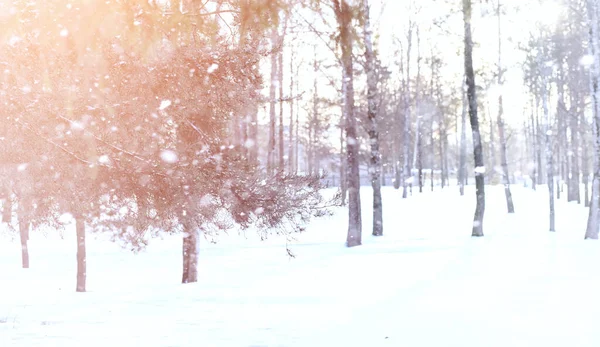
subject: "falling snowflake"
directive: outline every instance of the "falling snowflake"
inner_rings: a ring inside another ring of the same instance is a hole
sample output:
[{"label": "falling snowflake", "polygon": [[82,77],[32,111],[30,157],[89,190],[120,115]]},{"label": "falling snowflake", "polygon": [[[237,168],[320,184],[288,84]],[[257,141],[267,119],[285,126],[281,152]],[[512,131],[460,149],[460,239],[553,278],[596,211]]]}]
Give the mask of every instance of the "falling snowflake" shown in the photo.
[{"label": "falling snowflake", "polygon": [[485,166],[479,166],[477,167],[476,167],[474,171],[475,171],[476,174],[483,174],[487,171],[486,170]]},{"label": "falling snowflake", "polygon": [[214,63],[207,69],[207,73],[211,74],[217,70],[219,66],[218,64]]},{"label": "falling snowflake", "polygon": [[103,164],[108,164],[110,161],[108,156],[107,155],[103,155],[99,157],[98,161]]},{"label": "falling snowflake", "polygon": [[159,107],[159,110],[164,110],[170,106],[171,105],[171,101],[169,100],[162,100]]},{"label": "falling snowflake", "polygon": [[68,36],[69,32],[68,29],[64,28],[60,31],[60,36],[63,37],[64,37]]},{"label": "falling snowflake", "polygon": [[582,66],[588,67],[590,66],[594,63],[594,59],[593,55],[588,55],[590,54],[582,56],[579,62]]},{"label": "falling snowflake", "polygon": [[161,158],[164,162],[169,163],[174,163],[178,161],[178,158],[177,153],[171,150],[163,150],[160,155]]}]

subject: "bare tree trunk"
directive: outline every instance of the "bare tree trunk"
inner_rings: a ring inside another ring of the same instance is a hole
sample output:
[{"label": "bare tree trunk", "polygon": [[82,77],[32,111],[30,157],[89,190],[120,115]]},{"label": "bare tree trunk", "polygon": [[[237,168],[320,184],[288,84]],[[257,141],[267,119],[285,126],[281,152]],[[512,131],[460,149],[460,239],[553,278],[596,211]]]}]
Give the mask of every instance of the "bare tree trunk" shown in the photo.
[{"label": "bare tree trunk", "polygon": [[537,177],[537,151],[538,141],[535,124],[533,105],[533,99],[531,103],[532,108],[530,116],[530,122],[531,120],[530,128],[531,140],[533,144],[532,147],[532,153],[531,153],[533,161],[532,174],[531,179],[532,177],[532,188],[535,192],[536,188],[536,183],[538,182]]},{"label": "bare tree trunk", "polygon": [[276,26],[272,27],[271,42],[272,49],[270,62],[271,64],[269,96],[269,140],[268,145],[267,168],[267,172],[269,175],[273,173],[275,162],[275,140],[276,118],[276,86],[278,81],[277,74],[278,70],[277,65],[277,55],[275,51],[278,41],[278,30]]},{"label": "bare tree trunk", "polygon": [[6,189],[5,193],[6,195],[2,207],[2,223],[6,223],[10,225],[12,220],[12,193],[10,189]]},{"label": "bare tree trunk", "polygon": [[344,115],[343,113],[340,122],[340,159],[341,157],[340,166],[340,185],[341,199],[342,199],[341,203],[344,207],[346,205],[347,191],[347,170],[345,150],[344,151],[345,143],[344,137],[345,125]]},{"label": "bare tree trunk", "polygon": [[[491,113],[489,100],[486,104],[486,111],[483,116],[489,117],[489,129],[490,133],[489,150],[489,160],[490,162],[489,169],[486,170],[489,176],[489,180],[491,184],[495,184],[496,180],[495,181],[497,168],[496,161],[496,156],[495,139],[494,122],[493,117]],[[485,123],[485,117],[484,121]]]},{"label": "bare tree trunk", "polygon": [[501,7],[500,0],[498,0],[498,9],[497,7],[498,15],[498,82],[500,93],[498,100],[498,114],[497,121],[499,137],[501,149],[501,164],[503,176],[503,181],[507,206],[508,213],[515,213],[510,187],[510,183],[507,159],[507,147],[503,114],[503,97],[502,93],[503,79],[503,71],[501,57],[502,52],[501,20]]},{"label": "bare tree trunk", "polygon": [[86,292],[86,266],[87,268],[85,233],[85,219],[80,215],[75,216],[76,228],[77,250],[77,279],[76,292]]},{"label": "bare tree trunk", "polygon": [[314,71],[313,90],[313,112],[311,122],[312,129],[311,156],[310,160],[312,169],[309,173],[316,175],[320,175],[320,156],[318,150],[318,139],[320,135],[319,106],[319,96],[318,81],[317,79],[318,73],[317,48],[315,45],[313,67]]},{"label": "bare tree trunk", "polygon": [[404,137],[403,150],[404,163],[402,171],[402,179],[403,189],[402,198],[407,198],[408,195],[407,184],[408,177],[412,177],[412,173],[409,165],[410,137],[411,113],[410,76],[411,57],[412,39],[412,35],[413,25],[412,21],[409,21],[407,57],[407,63],[405,85],[405,97],[406,103],[405,107],[404,128]]},{"label": "bare tree trunk", "polygon": [[371,181],[373,192],[373,228],[372,235],[377,236],[383,235],[382,208],[381,185],[380,172],[381,174],[381,161],[379,147],[379,136],[377,120],[377,100],[378,96],[377,83],[377,78],[374,63],[374,57],[371,28],[370,23],[369,5],[368,0],[363,0],[365,53],[368,90],[367,99],[368,97],[368,114],[369,124],[368,131],[370,142],[370,161]]},{"label": "bare tree trunk", "polygon": [[[283,49],[280,49],[278,56],[278,76],[279,98],[279,111],[278,148],[278,173],[283,174],[285,166],[284,133],[284,103],[283,98],[284,94],[283,79]],[[285,29],[283,34],[281,36],[279,42],[281,47],[283,47],[283,42],[285,33]]]},{"label": "bare tree trunk", "polygon": [[[394,140],[398,145],[394,147],[398,154],[394,158],[394,189],[398,189],[400,188],[403,175],[403,165],[401,168],[401,163],[404,163],[404,145],[406,141],[403,134],[402,129],[405,124],[402,122],[407,119],[402,119],[400,110],[404,107],[403,103],[406,93],[405,89],[406,83],[403,77],[402,78],[402,83],[398,94],[401,96],[398,99],[398,108],[396,111],[395,127],[393,128],[396,130]],[[402,43],[400,40],[399,69],[402,76],[404,76],[404,52]],[[402,143],[403,148],[400,148],[400,137],[403,136]]]},{"label": "bare tree trunk", "polygon": [[570,182],[568,186],[568,201],[576,201],[581,204],[580,183],[579,157],[578,153],[579,143],[578,135],[579,129],[578,115],[573,110],[573,106],[568,113],[570,124],[570,131],[571,139],[569,148],[570,148],[569,154],[571,163],[570,168],[570,176],[569,178]]},{"label": "bare tree trunk", "polygon": [[580,113],[581,120],[580,121],[580,127],[582,138],[582,179],[584,186],[584,206],[589,207],[590,200],[589,197],[589,174],[590,176],[589,167],[589,158],[588,147],[586,144],[586,133],[584,129],[587,124],[585,118],[585,114],[582,110]]},{"label": "bare tree trunk", "polygon": [[593,119],[594,161],[594,168],[592,186],[592,191],[590,205],[590,209],[585,236],[585,239],[598,239],[600,223],[599,217],[600,213],[600,92],[599,88],[600,78],[600,38],[598,22],[598,4],[597,0],[587,0],[587,5],[589,24],[589,38],[590,42],[589,49],[591,54],[594,58],[594,62],[590,68],[590,91],[592,95]]},{"label": "bare tree trunk", "polygon": [[485,209],[484,172],[484,163],[478,119],[477,114],[477,101],[475,79],[472,54],[473,44],[471,30],[471,0],[463,0],[464,30],[465,51],[464,55],[465,63],[465,72],[467,87],[467,95],[469,102],[469,116],[472,130],[473,142],[475,168],[476,194],[476,208],[472,231],[472,236],[478,237],[483,236],[483,220]]},{"label": "bare tree trunk", "polygon": [[22,268],[29,268],[29,255],[28,250],[29,230],[31,224],[29,220],[29,207],[27,203],[21,198],[18,203],[18,209],[19,229],[22,258]]},{"label": "bare tree trunk", "polygon": [[253,107],[251,111],[250,118],[250,123],[248,127],[249,136],[249,140],[246,144],[249,148],[248,153],[249,151],[249,157],[252,162],[258,160],[258,107]]},{"label": "bare tree trunk", "polygon": [[539,185],[544,183],[543,173],[542,160],[542,146],[541,131],[539,118],[539,100],[536,104],[536,115],[535,119],[536,123],[536,133],[537,145],[536,149],[537,163],[537,181]]},{"label": "bare tree trunk", "polygon": [[466,181],[466,151],[467,147],[466,142],[466,117],[468,109],[468,105],[467,94],[465,88],[465,82],[464,78],[461,84],[462,96],[462,103],[461,124],[460,147],[459,170],[459,183],[460,195],[463,196],[464,194],[464,188]]},{"label": "bare tree trunk", "polygon": [[199,231],[195,223],[188,221],[184,221],[183,223],[184,232],[182,246],[183,269],[182,274],[182,284],[197,282],[198,278],[198,252],[199,254],[198,243]]},{"label": "bare tree trunk", "polygon": [[548,80],[548,68],[543,62],[539,62],[542,69],[542,104],[544,115],[545,149],[546,159],[546,164],[547,184],[549,191],[549,231],[555,231],[555,219],[554,196],[554,168],[552,150],[552,142],[551,137],[552,133],[551,128],[550,115],[548,107]]},{"label": "bare tree trunk", "polygon": [[[433,172],[435,159],[435,146],[434,133],[433,126],[434,122],[433,117],[431,117],[429,127],[430,140],[431,152],[431,158],[430,165],[431,169],[430,182],[430,189],[433,193],[434,189],[434,176]],[[433,77],[432,79],[432,84],[433,82]]]},{"label": "bare tree trunk", "polygon": [[[300,123],[298,114],[299,115],[300,114],[299,109],[300,102],[299,101],[295,103],[295,111],[296,116],[295,121],[295,139],[294,150],[295,154],[294,173],[296,174],[298,173],[299,165],[299,153],[300,135],[299,137],[300,131]],[[299,95],[299,79],[296,79],[295,83],[296,91],[296,95]],[[300,68],[297,68],[297,72],[298,70]]]},{"label": "bare tree trunk", "polygon": [[415,90],[416,113],[417,119],[415,137],[415,150],[413,163],[413,167],[417,167],[417,177],[420,194],[423,192],[423,173],[422,160],[423,156],[422,147],[422,117],[420,108],[421,90],[420,92],[421,74],[421,47],[420,30],[417,25],[416,37],[417,35],[417,72]]},{"label": "bare tree trunk", "polygon": [[346,246],[351,247],[361,245],[362,223],[361,216],[360,193],[359,152],[358,153],[359,145],[357,135],[354,107],[353,68],[353,58],[352,54],[353,38],[350,28],[352,27],[352,11],[346,0],[334,0],[334,8],[336,16],[340,29],[340,43],[342,54],[342,63],[343,69],[342,84],[344,113],[346,133],[346,142],[348,165],[348,197],[349,219],[347,239]]},{"label": "bare tree trunk", "polygon": [[288,169],[290,174],[295,174],[297,173],[295,165],[295,155],[298,155],[294,150],[294,99],[295,101],[294,92],[294,66],[295,50],[296,49],[292,48],[290,54],[290,83],[289,87],[290,101],[289,107],[290,106],[289,130],[288,143]]}]

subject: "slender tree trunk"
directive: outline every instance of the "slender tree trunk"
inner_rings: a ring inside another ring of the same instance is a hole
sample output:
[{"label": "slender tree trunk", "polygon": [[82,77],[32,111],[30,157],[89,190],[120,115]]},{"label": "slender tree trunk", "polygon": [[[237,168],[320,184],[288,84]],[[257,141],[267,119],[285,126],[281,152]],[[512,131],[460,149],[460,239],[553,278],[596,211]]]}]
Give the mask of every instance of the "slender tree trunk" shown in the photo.
[{"label": "slender tree trunk", "polygon": [[251,110],[250,119],[251,117],[250,123],[248,128],[249,134],[249,140],[246,146],[249,147],[249,157],[252,162],[258,161],[258,108],[254,106]]},{"label": "slender tree trunk", "polygon": [[314,71],[313,90],[313,110],[311,122],[312,127],[311,148],[311,158],[310,158],[312,170],[310,172],[315,175],[319,175],[320,168],[319,167],[319,156],[317,147],[318,139],[320,135],[319,126],[319,99],[318,78],[317,80],[318,72],[317,47],[315,44],[313,67]]},{"label": "slender tree trunk", "polygon": [[593,125],[592,125],[594,145],[594,165],[591,197],[589,214],[585,236],[585,239],[598,239],[600,223],[600,131],[600,92],[599,88],[600,78],[600,36],[598,22],[598,4],[597,0],[587,0],[587,5],[589,24],[589,38],[590,42],[589,49],[591,54],[594,58],[594,62],[590,68],[590,91],[592,95],[593,117]]},{"label": "slender tree trunk", "polygon": [[501,7],[500,0],[498,0],[498,79],[498,84],[500,92],[498,99],[498,115],[497,119],[498,131],[501,149],[501,164],[503,176],[503,182],[508,213],[514,213],[514,206],[510,187],[510,183],[507,159],[507,143],[505,133],[505,128],[503,116],[503,97],[502,93],[503,79],[503,71],[501,58],[502,54],[501,17]]},{"label": "slender tree trunk", "polygon": [[347,168],[346,161],[347,159],[344,148],[345,148],[345,141],[344,136],[345,126],[344,113],[340,120],[340,159],[340,189],[342,202],[341,200],[342,207],[346,205],[347,191]]},{"label": "slender tree trunk", "polygon": [[434,189],[434,176],[433,171],[435,159],[435,146],[434,133],[433,126],[434,122],[433,117],[431,117],[429,127],[430,140],[431,152],[431,156],[430,165],[431,169],[430,182],[430,189],[433,193]]},{"label": "slender tree trunk", "polygon": [[538,182],[537,177],[537,152],[538,140],[535,125],[533,105],[534,104],[532,100],[532,108],[530,116],[530,122],[531,120],[530,128],[531,140],[533,144],[532,146],[532,150],[531,154],[533,163],[532,171],[532,188],[535,192],[536,188],[536,183]]},{"label": "slender tree trunk", "polygon": [[19,229],[22,258],[22,268],[29,268],[29,254],[28,250],[29,230],[31,224],[29,220],[29,207],[25,201],[19,200],[18,206],[19,208],[18,219],[19,217]]},{"label": "slender tree trunk", "polygon": [[466,153],[467,149],[466,138],[466,118],[468,110],[468,106],[467,93],[465,89],[465,80],[464,78],[461,84],[462,96],[462,103],[461,124],[460,147],[459,170],[459,183],[460,195],[463,196],[464,194],[464,188],[466,181]]},{"label": "slender tree trunk", "polygon": [[570,133],[571,137],[570,146],[570,152],[569,154],[571,163],[570,168],[570,178],[569,176],[570,183],[568,186],[568,201],[576,201],[581,204],[580,183],[579,157],[578,153],[579,145],[579,137],[578,139],[579,127],[578,116],[575,112],[571,111],[568,114],[570,122]]},{"label": "slender tree trunk", "polygon": [[85,224],[85,219],[80,215],[75,216],[76,228],[77,250],[77,279],[76,292],[86,292],[86,278],[87,274],[86,269],[87,261],[86,257]]},{"label": "slender tree trunk", "polygon": [[496,173],[497,169],[496,158],[495,137],[493,116],[492,116],[489,105],[489,102],[487,102],[487,113],[486,117],[489,116],[490,126],[490,141],[489,145],[490,151],[490,167],[487,171],[489,174],[489,179],[491,184],[495,184]]},{"label": "slender tree trunk", "polygon": [[403,146],[403,150],[404,163],[402,171],[402,179],[403,189],[402,198],[407,198],[408,194],[407,179],[412,176],[412,174],[409,163],[410,139],[411,111],[411,105],[410,82],[411,75],[410,75],[412,39],[412,21],[409,22],[407,56],[406,54],[407,61],[405,87],[405,98],[406,102],[405,107]]},{"label": "slender tree trunk", "polygon": [[346,246],[351,247],[361,245],[362,223],[361,217],[360,192],[359,153],[358,154],[359,145],[357,135],[355,114],[354,112],[353,61],[352,51],[353,43],[353,37],[350,29],[352,26],[352,11],[346,0],[335,0],[335,13],[340,29],[340,43],[342,54],[342,63],[343,69],[342,84],[344,113],[346,133],[346,147],[348,166],[348,197],[349,219],[347,238]]},{"label": "slender tree trunk", "polygon": [[381,185],[381,161],[379,147],[379,136],[377,120],[377,100],[378,96],[377,83],[377,77],[375,73],[373,45],[372,40],[372,34],[370,24],[369,4],[368,0],[363,0],[364,24],[364,29],[365,51],[368,91],[367,97],[368,99],[368,117],[369,121],[368,130],[371,151],[370,156],[370,161],[371,181],[373,192],[373,226],[372,235],[379,236],[383,235],[382,208]]},{"label": "slender tree trunk", "polygon": [[[278,135],[278,173],[283,174],[285,166],[285,154],[284,131],[284,104],[283,97],[284,93],[283,78],[283,73],[284,69],[283,64],[283,49],[280,49],[278,56],[278,76],[279,98],[279,119],[278,126],[279,124]],[[283,43],[285,32],[284,30],[284,34],[280,38],[279,42],[281,47],[283,47]]]},{"label": "slender tree trunk", "polygon": [[550,117],[548,106],[548,68],[543,62],[539,62],[542,67],[542,104],[544,115],[545,149],[546,159],[546,164],[547,184],[549,191],[549,231],[555,231],[555,219],[554,196],[554,169],[552,149],[552,135]]},{"label": "slender tree trunk", "polygon": [[416,118],[417,116],[415,136],[415,149],[413,159],[413,164],[412,166],[417,168],[417,177],[420,194],[423,192],[423,174],[422,159],[423,155],[422,150],[422,117],[420,108],[421,90],[420,92],[421,74],[421,59],[422,61],[420,43],[420,31],[417,25],[416,35],[417,37],[417,72],[415,90]]},{"label": "slender tree trunk", "polygon": [[195,224],[189,221],[183,221],[184,232],[182,246],[183,269],[182,274],[182,284],[198,282],[198,256],[199,250],[198,246],[199,231]]},{"label": "slender tree trunk", "polygon": [[536,149],[537,163],[537,181],[539,185],[544,183],[543,171],[542,160],[542,141],[541,137],[542,137],[540,125],[539,114],[539,104],[536,108],[536,131],[537,145]]},{"label": "slender tree trunk", "polygon": [[465,72],[467,87],[467,95],[469,102],[469,115],[473,139],[474,158],[475,166],[476,196],[476,208],[472,231],[472,236],[478,237],[483,236],[483,220],[485,209],[484,172],[484,163],[478,119],[477,114],[477,102],[475,76],[473,66],[473,55],[472,57],[473,44],[471,30],[471,0],[463,0],[464,30],[465,51],[464,55],[465,63]]},{"label": "slender tree trunk", "polygon": [[2,209],[2,223],[6,223],[10,225],[12,220],[12,194],[11,190],[7,188],[5,191],[6,196],[3,202]]},{"label": "slender tree trunk", "polygon": [[[400,96],[398,99],[398,107],[396,111],[396,119],[394,128],[396,132],[393,140],[398,142],[395,148],[397,150],[397,154],[394,158],[394,167],[395,171],[394,182],[394,189],[398,189],[400,188],[403,175],[404,151],[404,147],[406,140],[404,136],[405,135],[402,130],[406,124],[402,123],[406,120],[405,113],[403,119],[401,116],[401,110],[406,107],[403,103],[405,100],[406,92],[405,88],[406,86],[406,82],[404,78],[404,52],[402,42],[400,42],[399,67],[402,78],[402,81],[400,89],[398,93]],[[402,148],[400,148],[400,143],[402,143]],[[399,141],[402,136],[402,142]]]},{"label": "slender tree trunk", "polygon": [[278,81],[277,75],[278,69],[277,65],[278,60],[275,51],[278,41],[278,30],[276,26],[272,28],[271,39],[271,43],[272,49],[270,62],[271,64],[270,79],[271,77],[269,92],[269,135],[268,150],[267,165],[267,172],[269,175],[273,173],[275,162],[275,151],[276,147],[275,145],[276,113],[276,95],[277,91],[276,88]]},{"label": "slender tree trunk", "polygon": [[290,82],[289,89],[290,97],[289,110],[290,114],[289,123],[288,150],[288,170],[290,174],[296,174],[297,172],[295,166],[295,155],[297,154],[294,150],[294,103],[295,99],[294,94],[294,67],[295,49],[292,48],[290,54]]},{"label": "slender tree trunk", "polygon": [[[299,101],[295,103],[295,115],[296,113],[295,122],[295,138],[294,151],[295,155],[294,172],[296,174],[298,173],[299,165],[299,153],[300,135],[299,137],[300,132],[300,128],[299,113],[300,115],[299,108],[300,103]],[[299,95],[299,79],[296,79],[295,83],[296,91],[296,95]],[[297,71],[299,69],[297,66]]]},{"label": "slender tree trunk", "polygon": [[582,145],[582,179],[584,186],[584,206],[589,208],[589,201],[590,203],[589,194],[589,178],[590,174],[589,169],[589,156],[588,147],[586,143],[586,135],[585,128],[587,125],[585,118],[585,114],[582,110],[579,116],[581,117],[580,122],[581,139]]}]

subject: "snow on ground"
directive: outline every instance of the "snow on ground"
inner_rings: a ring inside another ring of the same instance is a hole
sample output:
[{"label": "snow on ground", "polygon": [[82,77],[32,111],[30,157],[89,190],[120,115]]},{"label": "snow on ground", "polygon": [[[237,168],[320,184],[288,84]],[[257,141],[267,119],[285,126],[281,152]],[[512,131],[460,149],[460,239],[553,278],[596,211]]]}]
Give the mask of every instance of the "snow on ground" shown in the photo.
[{"label": "snow on ground", "polygon": [[215,245],[203,242],[200,260],[199,284],[179,285],[181,264],[180,241],[175,237],[153,241],[147,251],[134,255],[109,242],[88,237],[88,293],[75,293],[75,239],[70,231],[62,240],[53,234],[33,233],[30,243],[31,269],[20,269],[20,246],[5,234],[0,239],[0,346],[328,346],[545,346],[600,346],[600,332],[596,323],[600,314],[599,290],[600,244],[583,240],[587,210],[580,205],[557,201],[557,233],[548,233],[547,194],[542,188],[537,192],[513,186],[517,215],[506,215],[502,187],[489,187],[483,238],[470,238],[475,199],[471,186],[464,197],[459,197],[456,187],[401,199],[401,192],[384,187],[384,237],[370,237],[371,190],[362,188],[364,230],[362,247],[344,248],[347,215],[342,208],[333,216],[314,221],[291,247],[297,258],[288,258],[283,237],[273,237],[264,243],[230,234]]}]

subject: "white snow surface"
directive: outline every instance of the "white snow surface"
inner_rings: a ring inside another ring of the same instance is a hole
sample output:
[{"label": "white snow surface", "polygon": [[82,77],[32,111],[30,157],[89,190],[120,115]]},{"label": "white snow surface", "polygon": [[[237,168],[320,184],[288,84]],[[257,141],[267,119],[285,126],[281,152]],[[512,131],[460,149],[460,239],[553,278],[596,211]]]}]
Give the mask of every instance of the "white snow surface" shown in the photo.
[{"label": "white snow surface", "polygon": [[361,188],[363,208],[363,246],[347,249],[344,245],[347,215],[342,207],[331,217],[314,221],[291,247],[297,258],[287,257],[284,238],[274,236],[261,243],[253,233],[223,235],[217,245],[202,241],[199,263],[199,283],[180,285],[181,239],[175,236],[154,240],[146,251],[135,255],[96,235],[88,235],[88,293],[75,293],[75,238],[71,229],[61,239],[56,232],[32,232],[30,243],[31,269],[20,269],[20,244],[6,230],[0,234],[0,346],[311,346],[462,346],[530,346],[600,346],[600,333],[597,323],[600,312],[600,243],[583,240],[587,211],[583,206],[561,200],[557,202],[557,233],[548,233],[547,190],[538,185],[538,191],[512,186],[517,214],[507,215],[502,187],[486,187],[487,201],[483,238],[470,238],[475,199],[473,186],[461,198],[456,187],[401,199],[402,190],[384,187],[384,237],[371,237],[371,189]]}]

